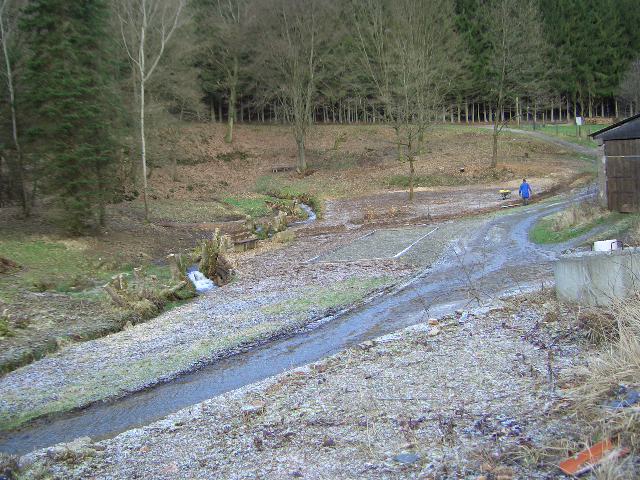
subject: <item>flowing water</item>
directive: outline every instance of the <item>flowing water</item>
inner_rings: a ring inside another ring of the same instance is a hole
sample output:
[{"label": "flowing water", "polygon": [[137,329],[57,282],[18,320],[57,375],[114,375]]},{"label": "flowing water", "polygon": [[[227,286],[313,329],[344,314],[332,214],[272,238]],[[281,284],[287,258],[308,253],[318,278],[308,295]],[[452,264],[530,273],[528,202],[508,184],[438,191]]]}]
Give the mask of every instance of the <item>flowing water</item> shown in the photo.
[{"label": "flowing water", "polygon": [[534,245],[529,241],[528,232],[539,218],[562,209],[586,196],[583,191],[565,197],[555,203],[538,204],[511,210],[506,214],[487,217],[472,234],[452,244],[442,260],[400,291],[381,297],[357,310],[330,320],[317,327],[219,361],[169,382],[117,400],[96,404],[85,409],[50,420],[37,421],[20,431],[0,436],[0,452],[23,453],[86,435],[96,440],[111,437],[123,431],[150,423],[178,410],[223,393],[277,374],[290,368],[318,360],[350,346],[425,320],[429,316],[438,316],[455,310],[489,302],[502,294],[515,292],[539,285],[550,278],[553,262],[562,250],[580,243],[582,238],[560,245]]}]

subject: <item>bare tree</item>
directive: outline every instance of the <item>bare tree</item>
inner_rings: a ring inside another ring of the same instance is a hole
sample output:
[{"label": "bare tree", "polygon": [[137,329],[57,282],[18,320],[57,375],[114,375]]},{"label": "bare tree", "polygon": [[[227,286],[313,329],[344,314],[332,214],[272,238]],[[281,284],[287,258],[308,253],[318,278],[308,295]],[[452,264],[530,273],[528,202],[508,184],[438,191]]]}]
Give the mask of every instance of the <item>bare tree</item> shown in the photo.
[{"label": "bare tree", "polygon": [[516,99],[528,96],[538,96],[543,89],[545,80],[543,59],[544,60],[547,48],[543,36],[539,10],[534,0],[488,0],[480,9],[489,59],[485,71],[487,76],[488,96],[493,109],[492,167],[497,166],[498,137],[508,120],[504,115],[505,106],[512,104]]},{"label": "bare tree", "polygon": [[630,114],[632,115],[640,110],[640,58],[632,62],[623,78],[620,88],[620,95],[630,107]]},{"label": "bare tree", "polygon": [[17,1],[7,0],[0,0],[0,42],[4,59],[4,71],[8,95],[11,119],[12,137],[15,150],[15,168],[18,179],[18,187],[20,191],[21,202],[24,215],[28,217],[31,211],[31,201],[28,192],[23,154],[19,138],[14,80],[14,69],[10,52],[11,47],[14,40],[17,12],[21,6]]},{"label": "bare tree", "polygon": [[122,0],[118,6],[118,14],[120,22],[122,42],[130,61],[134,68],[134,88],[138,89],[140,136],[140,141],[143,185],[143,196],[145,212],[145,220],[148,220],[148,191],[145,126],[145,87],[156,69],[167,45],[179,24],[186,0]]},{"label": "bare tree", "polygon": [[328,51],[326,44],[330,41],[333,34],[329,20],[333,11],[331,2],[317,0],[273,0],[263,5],[264,9],[262,17],[269,20],[260,25],[257,39],[262,46],[256,72],[256,80],[260,94],[269,100],[275,100],[283,112],[286,120],[291,124],[298,151],[297,170],[302,174],[308,169],[305,153],[305,144],[308,131],[312,123],[322,66]]},{"label": "bare tree", "polygon": [[247,49],[246,38],[250,12],[250,0],[210,0],[203,10],[208,13],[199,21],[208,26],[203,33],[207,39],[206,54],[207,61],[216,72],[219,79],[218,83],[222,90],[227,92],[228,105],[227,126],[225,137],[226,143],[232,143],[233,139],[234,125],[236,118],[238,88],[240,79],[241,58]]},{"label": "bare tree", "polygon": [[394,127],[399,159],[409,165],[409,199],[413,201],[416,162],[424,147],[426,132],[435,122],[458,69],[455,52],[458,47],[458,40],[454,32],[452,3],[445,0],[395,0],[391,1],[367,0],[354,0],[353,5],[358,42],[364,68],[375,87],[379,102],[383,105],[385,120]]}]

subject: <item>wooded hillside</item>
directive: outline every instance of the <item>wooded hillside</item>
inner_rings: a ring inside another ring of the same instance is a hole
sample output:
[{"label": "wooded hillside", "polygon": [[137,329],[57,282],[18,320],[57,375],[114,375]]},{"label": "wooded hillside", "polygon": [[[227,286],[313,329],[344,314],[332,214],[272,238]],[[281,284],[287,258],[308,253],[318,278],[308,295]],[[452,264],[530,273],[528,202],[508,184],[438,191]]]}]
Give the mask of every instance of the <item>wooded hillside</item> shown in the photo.
[{"label": "wooded hillside", "polygon": [[226,122],[226,141],[233,142],[235,122],[289,123],[298,148],[298,169],[305,171],[305,138],[312,123],[385,123],[394,128],[398,154],[411,168],[434,122],[486,122],[494,125],[494,165],[499,129],[510,121],[566,122],[576,116],[622,117],[639,111],[640,12],[636,0],[139,0],[87,0],[81,3],[62,0],[0,0],[0,36],[2,51],[0,94],[0,206],[20,203],[25,216],[38,201],[62,207],[68,230],[79,233],[104,222],[104,204],[142,196],[147,204],[147,180],[153,167],[177,161],[180,154],[157,140],[153,133],[183,121]]}]

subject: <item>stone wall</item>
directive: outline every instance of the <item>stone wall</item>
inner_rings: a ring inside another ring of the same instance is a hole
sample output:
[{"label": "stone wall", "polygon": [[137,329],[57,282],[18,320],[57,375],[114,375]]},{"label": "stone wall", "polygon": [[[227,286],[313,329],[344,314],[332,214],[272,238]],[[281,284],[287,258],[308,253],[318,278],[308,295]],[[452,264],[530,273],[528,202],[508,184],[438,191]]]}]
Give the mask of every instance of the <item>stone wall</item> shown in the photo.
[{"label": "stone wall", "polygon": [[609,305],[636,292],[640,289],[640,248],[628,248],[609,252],[584,252],[564,255],[556,262],[554,269],[557,295],[559,300],[587,305]]}]

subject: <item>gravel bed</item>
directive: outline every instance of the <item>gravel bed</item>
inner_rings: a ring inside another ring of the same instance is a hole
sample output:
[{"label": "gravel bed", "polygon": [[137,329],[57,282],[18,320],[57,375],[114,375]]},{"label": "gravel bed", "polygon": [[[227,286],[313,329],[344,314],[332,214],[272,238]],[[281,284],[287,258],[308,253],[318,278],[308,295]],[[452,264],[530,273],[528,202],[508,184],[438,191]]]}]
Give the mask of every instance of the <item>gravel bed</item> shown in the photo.
[{"label": "gravel bed", "polygon": [[[167,312],[151,320],[103,338],[68,346],[55,353],[0,378],[0,424],[14,425],[30,418],[67,410],[142,389],[159,381],[166,380],[205,362],[235,352],[240,346],[247,347],[292,331],[321,316],[349,303],[358,301],[371,293],[403,280],[415,272],[414,268],[393,260],[351,262],[347,264],[304,264],[312,254],[351,241],[356,234],[305,238],[288,245],[268,243],[258,250],[234,257],[239,274],[237,280],[190,303]],[[329,299],[319,307],[301,302],[306,298]]]},{"label": "gravel bed", "polygon": [[312,259],[311,262],[350,262],[376,258],[391,260],[397,255],[396,259],[405,264],[420,267],[431,265],[442,257],[453,241],[468,236],[476,227],[485,222],[486,218],[431,223],[427,225],[400,228],[372,230],[361,236],[356,238],[349,243],[328,251]]},{"label": "gravel bed", "polygon": [[33,453],[20,459],[24,468],[43,467],[60,479],[143,479],[152,478],[205,479],[303,478],[326,479],[369,478],[427,478],[436,479],[481,478],[563,478],[555,466],[565,451],[542,456],[545,447],[562,440],[575,441],[582,433],[564,406],[563,386],[574,379],[573,370],[586,361],[565,311],[546,295],[533,295],[506,300],[492,308],[433,320],[362,344],[321,361],[223,395],[188,408],[148,426],[123,433],[113,439],[95,443],[85,439]]}]

